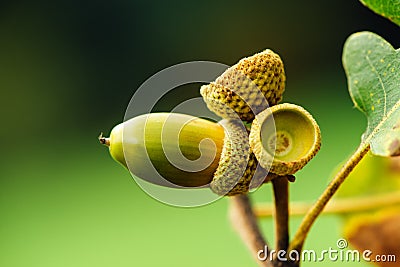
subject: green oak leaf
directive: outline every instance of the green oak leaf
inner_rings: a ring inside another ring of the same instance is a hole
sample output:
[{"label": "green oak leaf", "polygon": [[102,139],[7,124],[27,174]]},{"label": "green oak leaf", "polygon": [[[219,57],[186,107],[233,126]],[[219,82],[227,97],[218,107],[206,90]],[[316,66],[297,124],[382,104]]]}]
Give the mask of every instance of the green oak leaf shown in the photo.
[{"label": "green oak leaf", "polygon": [[387,18],[395,23],[400,26],[400,0],[360,0],[360,2],[378,14],[382,16]]},{"label": "green oak leaf", "polygon": [[356,107],[366,115],[368,120],[367,131],[363,134],[362,141],[371,146],[371,150],[375,155],[386,156],[395,156],[400,155],[400,54],[399,49],[395,50],[389,43],[379,36],[370,32],[360,32],[352,35],[348,38],[344,46],[343,55],[343,65],[347,76],[349,92],[352,99]]}]

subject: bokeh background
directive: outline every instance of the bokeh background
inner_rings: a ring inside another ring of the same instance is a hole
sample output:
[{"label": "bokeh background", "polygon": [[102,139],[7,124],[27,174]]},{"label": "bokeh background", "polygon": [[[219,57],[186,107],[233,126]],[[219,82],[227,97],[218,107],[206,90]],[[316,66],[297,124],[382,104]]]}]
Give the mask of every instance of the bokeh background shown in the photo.
[{"label": "bokeh background", "polygon": [[[135,91],[147,78],[166,67],[191,60],[209,60],[231,65],[241,58],[270,47],[284,59],[287,76],[287,88],[283,101],[300,104],[312,113],[320,125],[323,137],[323,147],[317,157],[297,175],[297,182],[291,185],[292,200],[314,201],[328,182],[332,171],[354,150],[366,125],[364,116],[354,108],[348,95],[345,75],[340,61],[344,42],[351,33],[363,30],[374,31],[396,46],[400,47],[400,30],[391,22],[375,14],[355,0],[319,1],[174,1],[9,1],[0,3],[0,78],[1,97],[0,226],[0,267],[52,267],[211,266],[256,266],[247,250],[231,227],[227,217],[228,198],[200,208],[178,208],[161,204],[141,191],[128,172],[112,160],[106,148],[99,145],[97,137],[101,131],[107,133],[123,119],[126,106]],[[340,217],[324,216],[318,220],[307,241],[306,248],[318,250],[336,248],[336,241],[342,234]],[[185,99],[199,96],[198,87],[189,86],[162,98],[156,109],[166,111]],[[252,195],[257,203],[271,201],[271,186],[267,185]],[[271,220],[263,219],[261,223],[269,242],[273,243],[273,225]],[[293,232],[301,219],[295,218],[290,222]],[[339,266],[343,264],[326,261],[323,266]],[[369,266],[361,263],[345,263],[346,266]],[[303,266],[322,265],[309,262]]]}]

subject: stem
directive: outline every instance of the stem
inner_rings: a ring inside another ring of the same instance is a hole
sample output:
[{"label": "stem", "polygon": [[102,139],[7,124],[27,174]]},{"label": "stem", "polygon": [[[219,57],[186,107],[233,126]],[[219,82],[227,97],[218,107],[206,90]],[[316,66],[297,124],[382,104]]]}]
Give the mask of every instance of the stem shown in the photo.
[{"label": "stem", "polygon": [[260,255],[267,260],[263,261],[259,260],[258,256],[258,252],[263,249],[265,254],[270,251],[265,251],[265,247],[268,247],[267,243],[263,236],[259,227],[255,216],[253,212],[249,197],[248,195],[240,195],[236,196],[230,197],[230,219],[232,224],[241,237],[253,256],[256,260],[259,266],[266,267],[271,267],[273,266],[269,258],[270,255]]},{"label": "stem", "polygon": [[369,144],[363,142],[356,151],[345,164],[337,174],[316,202],[307,213],[300,225],[289,247],[289,251],[294,250],[301,252],[305,240],[309,232],[311,227],[321,212],[322,212],[326,205],[335,193],[339,187],[345,180],[350,173],[361,160],[369,150],[370,148]]},{"label": "stem", "polygon": [[289,243],[289,191],[288,180],[286,176],[281,176],[272,180],[274,194],[275,204],[275,219],[274,217],[275,224],[276,252],[281,250],[286,251],[288,247]]},{"label": "stem", "polygon": [[[378,208],[391,206],[400,204],[400,195],[398,191],[374,196],[362,197],[355,197],[336,200],[328,203],[321,214],[344,214],[356,212],[361,212],[373,210]],[[310,208],[312,207],[312,203],[299,202],[295,202],[290,204],[290,216],[298,216],[305,215]],[[257,205],[254,209],[255,215],[259,218],[264,218],[271,217],[274,213],[274,206],[270,204],[264,203],[266,204]]]},{"label": "stem", "polygon": [[101,133],[98,138],[99,142],[102,144],[107,146],[108,148],[110,145],[110,140],[109,138],[103,137],[103,133]]}]

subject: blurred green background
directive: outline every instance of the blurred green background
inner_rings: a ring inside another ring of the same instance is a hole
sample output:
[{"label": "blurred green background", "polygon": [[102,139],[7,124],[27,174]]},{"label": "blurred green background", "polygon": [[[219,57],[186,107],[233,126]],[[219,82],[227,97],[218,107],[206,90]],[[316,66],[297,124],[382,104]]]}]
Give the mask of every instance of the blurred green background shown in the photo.
[{"label": "blurred green background", "polygon": [[[312,113],[320,125],[323,137],[323,147],[317,157],[297,175],[297,182],[291,185],[292,200],[315,200],[328,182],[331,171],[356,148],[366,123],[363,115],[354,109],[348,94],[345,75],[341,65],[341,51],[345,40],[354,31],[369,30],[378,33],[396,47],[400,47],[400,31],[395,25],[364,7],[357,0],[319,1],[126,1],[4,1],[0,5],[0,41],[1,135],[2,152],[0,166],[0,267],[61,267],[202,266],[256,266],[246,248],[231,227],[227,217],[228,198],[200,208],[176,208],[159,203],[140,190],[128,172],[111,159],[106,148],[98,145],[97,136],[102,131],[107,133],[122,120],[127,105],[135,90],[150,76],[168,66],[192,60],[209,60],[231,65],[241,58],[269,47],[280,54],[286,64],[287,88],[283,101],[300,104]],[[341,235],[340,218],[325,216],[318,220],[307,241],[306,248],[318,250],[336,248],[336,241]],[[167,110],[183,100],[200,94],[189,86],[187,92],[161,101],[156,110]],[[271,201],[271,186],[267,185],[253,194],[256,202]],[[273,243],[273,225],[271,220],[260,220],[269,242]],[[291,220],[291,228],[295,230],[300,218]],[[343,264],[326,261],[323,266],[339,266]],[[359,263],[345,263],[346,266],[365,266]],[[303,266],[315,266],[319,264],[308,262]]]}]

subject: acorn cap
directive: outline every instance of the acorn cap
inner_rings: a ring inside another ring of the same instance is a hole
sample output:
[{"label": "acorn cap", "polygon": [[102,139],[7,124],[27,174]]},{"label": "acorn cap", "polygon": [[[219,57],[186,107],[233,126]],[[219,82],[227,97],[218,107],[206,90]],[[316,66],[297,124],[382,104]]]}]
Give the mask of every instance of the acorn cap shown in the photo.
[{"label": "acorn cap", "polygon": [[209,83],[211,84],[201,86],[200,92],[209,109],[219,116],[226,119],[239,117],[242,120],[246,121],[250,121],[255,117],[251,109],[241,97],[226,87],[223,86],[214,82]]},{"label": "acorn cap", "polygon": [[209,109],[223,118],[232,118],[232,113],[237,113],[242,121],[251,121],[254,119],[254,114],[257,114],[268,107],[276,104],[281,101],[283,92],[285,87],[285,75],[283,62],[280,57],[268,48],[267,50],[246,58],[241,59],[238,63],[228,69],[212,83],[201,87],[200,92]]},{"label": "acorn cap", "polygon": [[240,194],[247,193],[250,188],[258,187],[265,179],[267,175],[267,171],[261,168],[257,168],[258,163],[254,155],[250,151],[248,132],[244,126],[242,121],[238,120],[224,120],[219,123],[225,128],[224,143],[221,154],[219,164],[210,185],[211,190],[218,195],[226,195],[230,196]]},{"label": "acorn cap", "polygon": [[319,151],[321,143],[320,130],[314,118],[303,108],[294,104],[284,103],[272,107],[258,114],[253,122],[250,133],[250,145],[261,166],[271,167],[270,172],[281,175],[293,174],[305,166],[316,154]]}]

